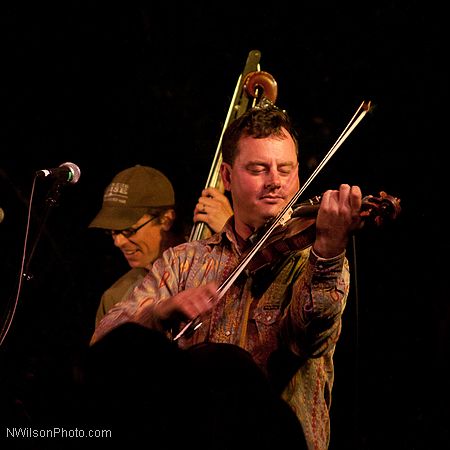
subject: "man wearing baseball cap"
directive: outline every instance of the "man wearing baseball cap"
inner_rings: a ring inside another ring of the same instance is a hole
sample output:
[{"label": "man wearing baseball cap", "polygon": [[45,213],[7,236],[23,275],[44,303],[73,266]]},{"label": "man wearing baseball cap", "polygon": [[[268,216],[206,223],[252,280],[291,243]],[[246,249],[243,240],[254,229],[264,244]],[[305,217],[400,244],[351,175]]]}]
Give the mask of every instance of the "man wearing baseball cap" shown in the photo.
[{"label": "man wearing baseball cap", "polygon": [[[186,238],[179,232],[173,232],[176,217],[174,188],[168,178],[158,170],[147,166],[137,165],[118,173],[104,191],[102,208],[88,227],[107,230],[111,235],[115,245],[120,249],[132,269],[118,279],[102,296],[96,315],[96,325],[100,321],[110,308],[124,297],[128,291],[142,280],[151,268],[154,261],[168,248],[184,242]],[[194,211],[193,222],[201,221],[206,223],[213,233],[219,231],[233,212],[232,208],[226,196],[213,187],[203,190]]]},{"label": "man wearing baseball cap", "polygon": [[123,254],[132,269],[121,277],[108,289],[103,293],[96,315],[96,324],[112,306],[123,298],[130,288],[139,282],[149,271],[153,263],[162,253],[167,248],[182,242],[184,238],[175,236],[172,230],[176,216],[175,209],[175,196],[171,181],[161,172],[149,166],[136,165],[118,173],[104,191],[102,208],[90,224],[88,228],[98,228],[106,230],[110,233],[114,243]]}]

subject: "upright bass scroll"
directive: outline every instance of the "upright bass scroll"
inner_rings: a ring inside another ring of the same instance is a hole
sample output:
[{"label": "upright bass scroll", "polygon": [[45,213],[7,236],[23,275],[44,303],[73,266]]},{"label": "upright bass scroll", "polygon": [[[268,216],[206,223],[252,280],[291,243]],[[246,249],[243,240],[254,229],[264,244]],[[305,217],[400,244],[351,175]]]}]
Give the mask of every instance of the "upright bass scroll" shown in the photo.
[{"label": "upright bass scroll", "polygon": [[[276,100],[278,91],[277,84],[273,76],[266,72],[260,70],[259,61],[262,54],[257,50],[253,50],[249,52],[246,64],[243,71],[238,78],[236,86],[219,141],[205,187],[214,187],[223,193],[224,190],[220,174],[220,167],[222,162],[221,149],[222,137],[229,123],[243,114],[249,109],[258,105],[274,104]],[[196,222],[193,227],[188,241],[198,240],[207,237],[211,234],[211,229],[203,222]]]},{"label": "upright bass scroll", "polygon": [[248,95],[254,97],[253,107],[257,105],[263,106],[269,102],[274,104],[276,100],[278,92],[278,87],[276,82],[272,75],[264,71],[255,71],[247,74],[244,81],[244,88]]}]

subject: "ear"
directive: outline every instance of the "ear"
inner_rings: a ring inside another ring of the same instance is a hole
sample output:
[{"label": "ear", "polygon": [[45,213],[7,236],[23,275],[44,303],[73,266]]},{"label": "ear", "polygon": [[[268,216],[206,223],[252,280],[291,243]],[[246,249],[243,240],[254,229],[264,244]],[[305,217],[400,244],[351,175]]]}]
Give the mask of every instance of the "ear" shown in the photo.
[{"label": "ear", "polygon": [[160,219],[161,226],[164,231],[169,231],[171,228],[175,220],[176,216],[175,210],[173,209],[169,209],[164,212]]},{"label": "ear", "polygon": [[221,176],[225,190],[230,191],[231,189],[231,172],[232,170],[231,165],[225,162],[222,162],[220,169]]}]

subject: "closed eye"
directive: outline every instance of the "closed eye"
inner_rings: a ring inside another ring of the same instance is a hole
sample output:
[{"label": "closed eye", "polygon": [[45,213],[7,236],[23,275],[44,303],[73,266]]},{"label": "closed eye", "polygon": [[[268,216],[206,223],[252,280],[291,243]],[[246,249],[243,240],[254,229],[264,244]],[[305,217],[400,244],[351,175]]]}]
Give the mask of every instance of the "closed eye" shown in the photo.
[{"label": "closed eye", "polygon": [[285,165],[280,167],[278,167],[278,172],[282,175],[288,175],[292,173],[293,167],[290,163],[289,165]]},{"label": "closed eye", "polygon": [[[257,175],[266,172],[270,172],[270,166],[264,164],[256,163],[252,163],[247,166],[247,170],[252,174]],[[278,173],[282,176],[286,175],[290,175],[297,165],[293,163],[289,162],[290,163],[284,163],[277,166]]]},{"label": "closed eye", "polygon": [[252,164],[247,167],[247,169],[251,174],[255,174],[256,175],[268,171],[268,167],[260,164]]}]

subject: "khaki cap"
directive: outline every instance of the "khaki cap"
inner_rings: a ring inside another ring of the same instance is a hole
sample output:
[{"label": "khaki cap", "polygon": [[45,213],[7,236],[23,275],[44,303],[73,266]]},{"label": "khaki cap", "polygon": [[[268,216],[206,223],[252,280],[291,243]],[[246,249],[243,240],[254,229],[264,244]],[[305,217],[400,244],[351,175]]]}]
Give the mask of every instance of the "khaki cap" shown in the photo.
[{"label": "khaki cap", "polygon": [[175,205],[175,197],[172,185],[166,176],[161,172],[151,167],[136,165],[117,174],[105,190],[103,200],[102,208],[92,222],[90,223],[89,228],[100,228],[118,230],[129,228],[139,220],[151,208],[169,207]]}]

